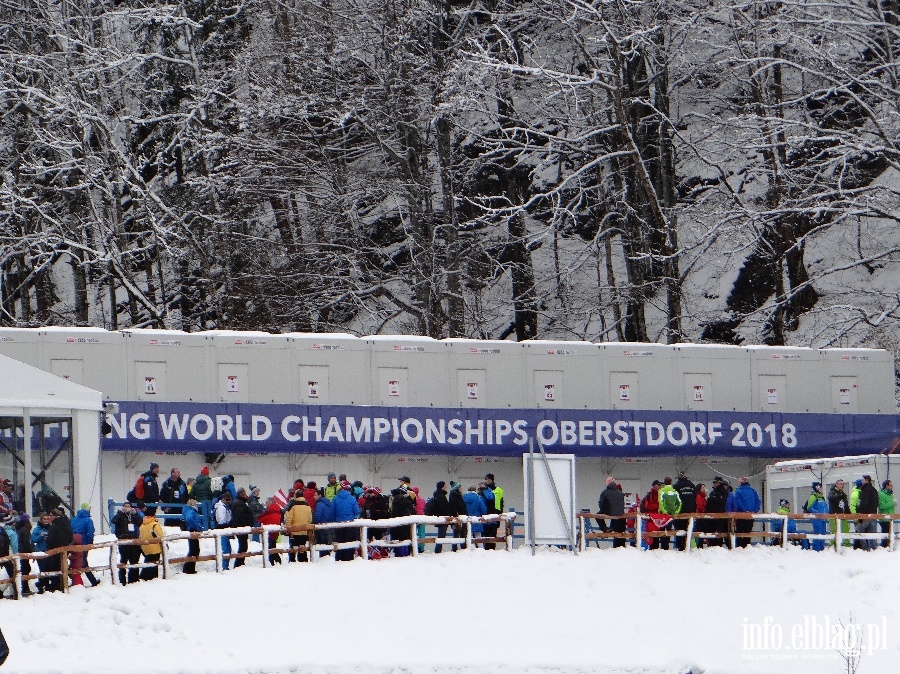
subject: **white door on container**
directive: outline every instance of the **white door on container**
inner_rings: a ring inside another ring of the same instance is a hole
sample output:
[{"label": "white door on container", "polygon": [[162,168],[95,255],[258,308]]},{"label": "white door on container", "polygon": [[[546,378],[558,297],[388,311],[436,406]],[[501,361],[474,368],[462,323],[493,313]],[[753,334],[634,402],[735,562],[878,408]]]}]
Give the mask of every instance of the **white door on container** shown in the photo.
[{"label": "white door on container", "polygon": [[562,406],[564,393],[562,389],[563,383],[563,375],[562,371],[554,370],[535,370],[533,386],[534,405],[539,408],[558,408]]},{"label": "white door on container", "polygon": [[481,369],[461,369],[457,371],[457,399],[459,407],[484,407],[487,403],[487,395],[485,370]]},{"label": "white door on container", "polygon": [[831,376],[831,397],[833,412],[840,413],[855,414],[857,411],[857,395],[858,393],[856,377],[846,376]]},{"label": "white door on container", "polygon": [[83,384],[83,361],[79,359],[53,359],[51,362],[51,372],[55,375],[63,378],[78,384]]},{"label": "white door on container", "polygon": [[248,365],[244,363],[218,363],[218,396],[220,401],[231,402],[249,402],[249,378]]},{"label": "white door on container", "polygon": [[785,411],[787,408],[787,398],[786,375],[760,375],[759,380],[759,396],[758,411],[764,412],[771,411]]},{"label": "white door on container", "polygon": [[609,393],[611,405],[613,409],[629,409],[638,407],[638,374],[635,372],[621,372],[615,371],[610,373],[609,378],[610,391]]},{"label": "white door on container", "polygon": [[407,368],[392,368],[382,367],[378,369],[378,381],[376,384],[378,395],[379,405],[386,406],[408,406],[408,372]]},{"label": "white door on container", "polygon": [[299,399],[302,404],[318,405],[323,405],[328,404],[329,397],[328,366],[319,366],[299,365]]},{"label": "white door on container", "polygon": [[165,400],[166,382],[166,362],[146,361],[136,361],[134,365],[135,371],[135,393],[138,400]]}]

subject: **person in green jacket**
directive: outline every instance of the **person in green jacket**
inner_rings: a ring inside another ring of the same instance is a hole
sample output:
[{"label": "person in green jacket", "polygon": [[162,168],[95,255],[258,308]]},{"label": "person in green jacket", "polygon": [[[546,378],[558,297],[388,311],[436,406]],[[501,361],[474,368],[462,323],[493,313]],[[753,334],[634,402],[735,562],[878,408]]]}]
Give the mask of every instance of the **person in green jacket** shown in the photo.
[{"label": "person in green jacket", "polygon": [[200,474],[196,477],[192,493],[192,499],[199,501],[206,501],[211,500],[212,496],[211,483],[211,479],[209,475],[209,466],[204,466],[201,470]]},{"label": "person in green jacket", "polygon": [[[663,486],[660,489],[658,494],[659,504],[659,513],[671,516],[673,517],[681,512],[682,505],[680,496],[678,492],[673,486],[673,481],[671,477],[665,477]],[[660,542],[662,549],[669,549],[669,538],[661,538]],[[660,528],[666,530],[675,529],[674,522],[670,522],[666,526]]]},{"label": "person in green jacket", "polygon": [[[882,514],[895,514],[895,505],[892,488],[892,483],[889,478],[882,483],[882,488],[879,492],[879,498],[878,511]],[[883,534],[890,535],[890,520],[884,520],[879,523]],[[891,544],[890,537],[884,539],[881,543],[882,547],[887,547]]]},{"label": "person in green jacket", "polygon": [[[851,492],[849,499],[849,504],[850,512],[854,514],[857,513],[857,508],[859,503],[862,484],[862,479],[857,479],[854,484],[854,488]],[[853,540],[853,549],[863,549],[859,540]]]}]

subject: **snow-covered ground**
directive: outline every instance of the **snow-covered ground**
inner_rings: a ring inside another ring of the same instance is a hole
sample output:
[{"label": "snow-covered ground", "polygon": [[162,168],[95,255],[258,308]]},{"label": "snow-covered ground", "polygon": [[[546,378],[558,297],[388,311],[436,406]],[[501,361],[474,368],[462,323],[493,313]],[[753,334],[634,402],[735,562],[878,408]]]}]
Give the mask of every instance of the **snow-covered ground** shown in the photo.
[{"label": "snow-covered ground", "polygon": [[0,602],[0,625],[12,650],[3,672],[44,674],[61,673],[285,674],[404,673],[503,674],[515,672],[721,673],[776,672],[828,674],[848,671],[842,655],[823,643],[827,625],[855,625],[841,634],[863,633],[859,674],[892,672],[899,656],[900,552],[821,552],[761,547],[745,550],[708,549],[687,555],[673,551],[591,550],[579,555],[554,549],[464,552],[367,562],[293,564],[264,570],[258,557],[242,568],[215,575],[211,562],[199,565],[201,573],[121,587],[112,585],[107,574],[98,588],[76,587],[69,593]]}]

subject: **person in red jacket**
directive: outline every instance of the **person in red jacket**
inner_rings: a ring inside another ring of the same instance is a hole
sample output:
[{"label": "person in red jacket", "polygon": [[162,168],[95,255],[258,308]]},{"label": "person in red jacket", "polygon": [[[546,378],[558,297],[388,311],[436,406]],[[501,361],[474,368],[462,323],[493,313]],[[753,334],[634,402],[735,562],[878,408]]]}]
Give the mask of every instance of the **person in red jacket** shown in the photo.
[{"label": "person in red jacket", "polygon": [[[672,521],[672,518],[659,512],[659,493],[662,483],[658,480],[654,480],[649,491],[641,503],[641,512],[650,515],[646,521],[645,531],[649,533],[662,530]],[[650,537],[649,545],[651,549],[659,549],[661,537]],[[665,548],[668,549],[668,538],[665,538]]]},{"label": "person in red jacket", "polygon": [[[257,517],[260,525],[282,525],[282,513],[280,508],[273,498],[268,498],[265,503],[265,511]],[[277,547],[278,532],[268,532],[268,544],[270,551]],[[281,558],[279,553],[275,552],[269,552],[269,564],[281,564]]]},{"label": "person in red jacket", "polygon": [[306,487],[303,492],[303,495],[311,509],[315,509],[315,503],[318,496],[317,484],[313,481],[307,483]]},{"label": "person in red jacket", "polygon": [[[707,490],[704,483],[698,483],[695,488],[695,501],[697,513],[704,513],[706,509],[707,495]],[[695,532],[702,533],[711,533],[710,522],[705,520],[696,520],[694,527]],[[705,539],[701,538],[696,538],[697,548],[703,547],[705,543]]]}]

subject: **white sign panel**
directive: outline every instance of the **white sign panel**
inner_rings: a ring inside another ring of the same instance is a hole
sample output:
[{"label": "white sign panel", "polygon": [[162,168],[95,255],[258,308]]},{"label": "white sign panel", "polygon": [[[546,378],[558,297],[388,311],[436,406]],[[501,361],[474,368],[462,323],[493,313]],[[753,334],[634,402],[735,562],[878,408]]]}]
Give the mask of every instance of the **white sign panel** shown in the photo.
[{"label": "white sign panel", "polygon": [[237,375],[227,375],[227,387],[226,389],[228,393],[235,393],[239,392],[239,384]]},{"label": "white sign panel", "polygon": [[[530,545],[533,537],[535,545],[566,545],[575,540],[576,513],[575,472],[575,454],[546,454],[546,463],[540,452],[533,454],[523,454],[525,486],[525,519],[526,541]],[[561,514],[554,490],[554,485],[564,508]],[[534,522],[529,519],[533,512]],[[529,487],[533,483],[533,492]]]},{"label": "white sign panel", "polygon": [[319,381],[307,381],[308,389],[308,398],[319,398]]},{"label": "white sign panel", "polygon": [[704,389],[703,385],[693,385],[693,402],[704,402]]},{"label": "white sign panel", "polygon": [[630,384],[619,384],[619,401],[630,401]]},{"label": "white sign panel", "polygon": [[400,384],[399,380],[388,380],[388,396],[392,397],[396,397],[400,396]]},{"label": "white sign panel", "polygon": [[144,393],[150,395],[155,395],[157,391],[156,390],[156,381],[155,377],[147,376],[145,378]]},{"label": "white sign panel", "polygon": [[555,384],[546,384],[544,387],[544,400],[549,402],[555,401]]},{"label": "white sign panel", "polygon": [[839,391],[840,397],[840,404],[845,405],[850,405],[850,389],[841,387]]},{"label": "white sign panel", "polygon": [[478,382],[467,382],[467,389],[466,387],[467,395],[467,399],[472,400],[478,400]]},{"label": "white sign panel", "polygon": [[776,388],[767,388],[767,404],[778,404],[778,392]]}]

